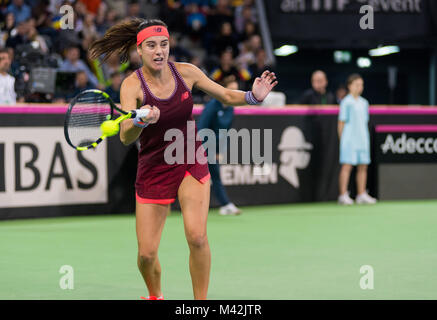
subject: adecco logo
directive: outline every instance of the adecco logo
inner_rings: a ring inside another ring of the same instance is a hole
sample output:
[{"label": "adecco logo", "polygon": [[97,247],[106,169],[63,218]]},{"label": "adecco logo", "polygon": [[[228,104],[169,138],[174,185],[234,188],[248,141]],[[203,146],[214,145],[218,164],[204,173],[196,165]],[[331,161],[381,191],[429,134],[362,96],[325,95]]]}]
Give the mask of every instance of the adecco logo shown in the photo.
[{"label": "adecco logo", "polygon": [[423,154],[432,154],[437,153],[437,138],[427,137],[429,138],[421,137],[417,138],[407,137],[407,134],[403,133],[401,137],[400,137],[395,140],[391,134],[388,134],[384,142],[381,147],[383,154],[390,152],[394,154],[416,154],[414,153]]}]

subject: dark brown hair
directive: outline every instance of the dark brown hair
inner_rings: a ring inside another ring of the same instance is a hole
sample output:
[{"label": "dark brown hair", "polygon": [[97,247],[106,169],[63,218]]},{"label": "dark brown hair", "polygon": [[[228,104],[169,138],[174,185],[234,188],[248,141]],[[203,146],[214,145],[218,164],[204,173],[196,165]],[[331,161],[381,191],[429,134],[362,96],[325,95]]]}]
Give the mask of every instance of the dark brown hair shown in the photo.
[{"label": "dark brown hair", "polygon": [[128,61],[129,56],[129,52],[132,46],[136,45],[137,38],[136,37],[138,32],[150,26],[159,25],[167,28],[167,26],[163,21],[156,19],[150,19],[146,20],[137,18],[125,20],[109,28],[101,39],[94,41],[89,48],[89,54],[91,59],[96,59],[103,55],[102,60],[106,61],[112,53],[117,53],[120,57],[122,62]]},{"label": "dark brown hair", "polygon": [[349,85],[353,82],[358,79],[363,79],[361,75],[356,73],[354,74],[352,74],[348,77],[347,82],[347,87],[349,87]]}]

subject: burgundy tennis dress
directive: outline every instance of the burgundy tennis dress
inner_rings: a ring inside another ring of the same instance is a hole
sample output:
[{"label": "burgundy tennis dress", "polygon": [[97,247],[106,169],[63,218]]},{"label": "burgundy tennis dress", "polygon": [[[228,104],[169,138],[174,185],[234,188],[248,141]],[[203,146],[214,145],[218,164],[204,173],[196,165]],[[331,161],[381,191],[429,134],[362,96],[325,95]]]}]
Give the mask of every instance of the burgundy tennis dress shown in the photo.
[{"label": "burgundy tennis dress", "polygon": [[[141,83],[143,94],[143,105],[156,106],[160,111],[160,117],[157,123],[151,124],[142,130],[140,137],[140,150],[138,156],[138,167],[135,185],[137,201],[141,203],[155,203],[166,204],[174,202],[181,182],[186,175],[191,175],[201,183],[205,183],[210,177],[208,166],[205,160],[198,156],[193,156],[193,144],[197,155],[206,156],[201,141],[194,141],[197,130],[192,116],[193,102],[191,92],[172,62],[168,62],[171,71],[175,82],[175,89],[168,99],[160,99],[153,95],[144,78],[141,68],[135,71]],[[168,163],[164,155],[166,150],[177,139],[184,147],[184,159],[178,163]],[[178,129],[171,131],[184,133],[166,142],[164,138],[166,132],[172,129]],[[189,146],[187,151],[187,143]]]}]

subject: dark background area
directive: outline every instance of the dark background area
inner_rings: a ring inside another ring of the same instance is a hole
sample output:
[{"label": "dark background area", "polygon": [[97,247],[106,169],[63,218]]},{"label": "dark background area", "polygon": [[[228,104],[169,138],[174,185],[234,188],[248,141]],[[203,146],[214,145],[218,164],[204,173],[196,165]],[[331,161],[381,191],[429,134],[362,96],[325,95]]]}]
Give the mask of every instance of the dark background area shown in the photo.
[{"label": "dark background area", "polygon": [[[344,84],[348,76],[353,73],[359,73],[364,77],[365,85],[363,95],[372,105],[379,104],[404,104],[425,105],[429,103],[429,67],[432,49],[416,49],[402,50],[396,54],[380,57],[370,57],[373,65],[369,68],[359,68],[356,63],[357,57],[368,57],[368,50],[359,49],[351,50],[352,58],[349,63],[337,64],[334,60],[334,49],[300,49],[297,53],[284,57],[277,57],[277,71],[279,82],[277,90],[285,92],[288,104],[294,104],[298,102],[302,92],[311,87],[311,75],[312,71],[320,69],[326,72],[329,82],[328,89],[334,92],[340,84]],[[391,65],[398,68],[397,84],[392,103],[390,99],[390,91],[388,85],[388,69]]]}]

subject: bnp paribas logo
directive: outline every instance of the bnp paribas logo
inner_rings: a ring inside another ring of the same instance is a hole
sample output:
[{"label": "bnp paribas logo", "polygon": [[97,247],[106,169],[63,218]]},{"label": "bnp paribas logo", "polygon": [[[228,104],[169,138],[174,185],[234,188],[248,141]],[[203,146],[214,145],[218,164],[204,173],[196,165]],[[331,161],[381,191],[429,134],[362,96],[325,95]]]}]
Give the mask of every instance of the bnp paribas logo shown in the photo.
[{"label": "bnp paribas logo", "polygon": [[310,151],[313,147],[312,143],[307,142],[301,130],[296,127],[292,126],[285,129],[282,134],[280,143],[278,146],[279,151],[281,152],[280,157],[280,161],[279,174],[289,183],[296,188],[299,188],[300,184],[297,170],[304,170],[309,164],[311,157]]}]

